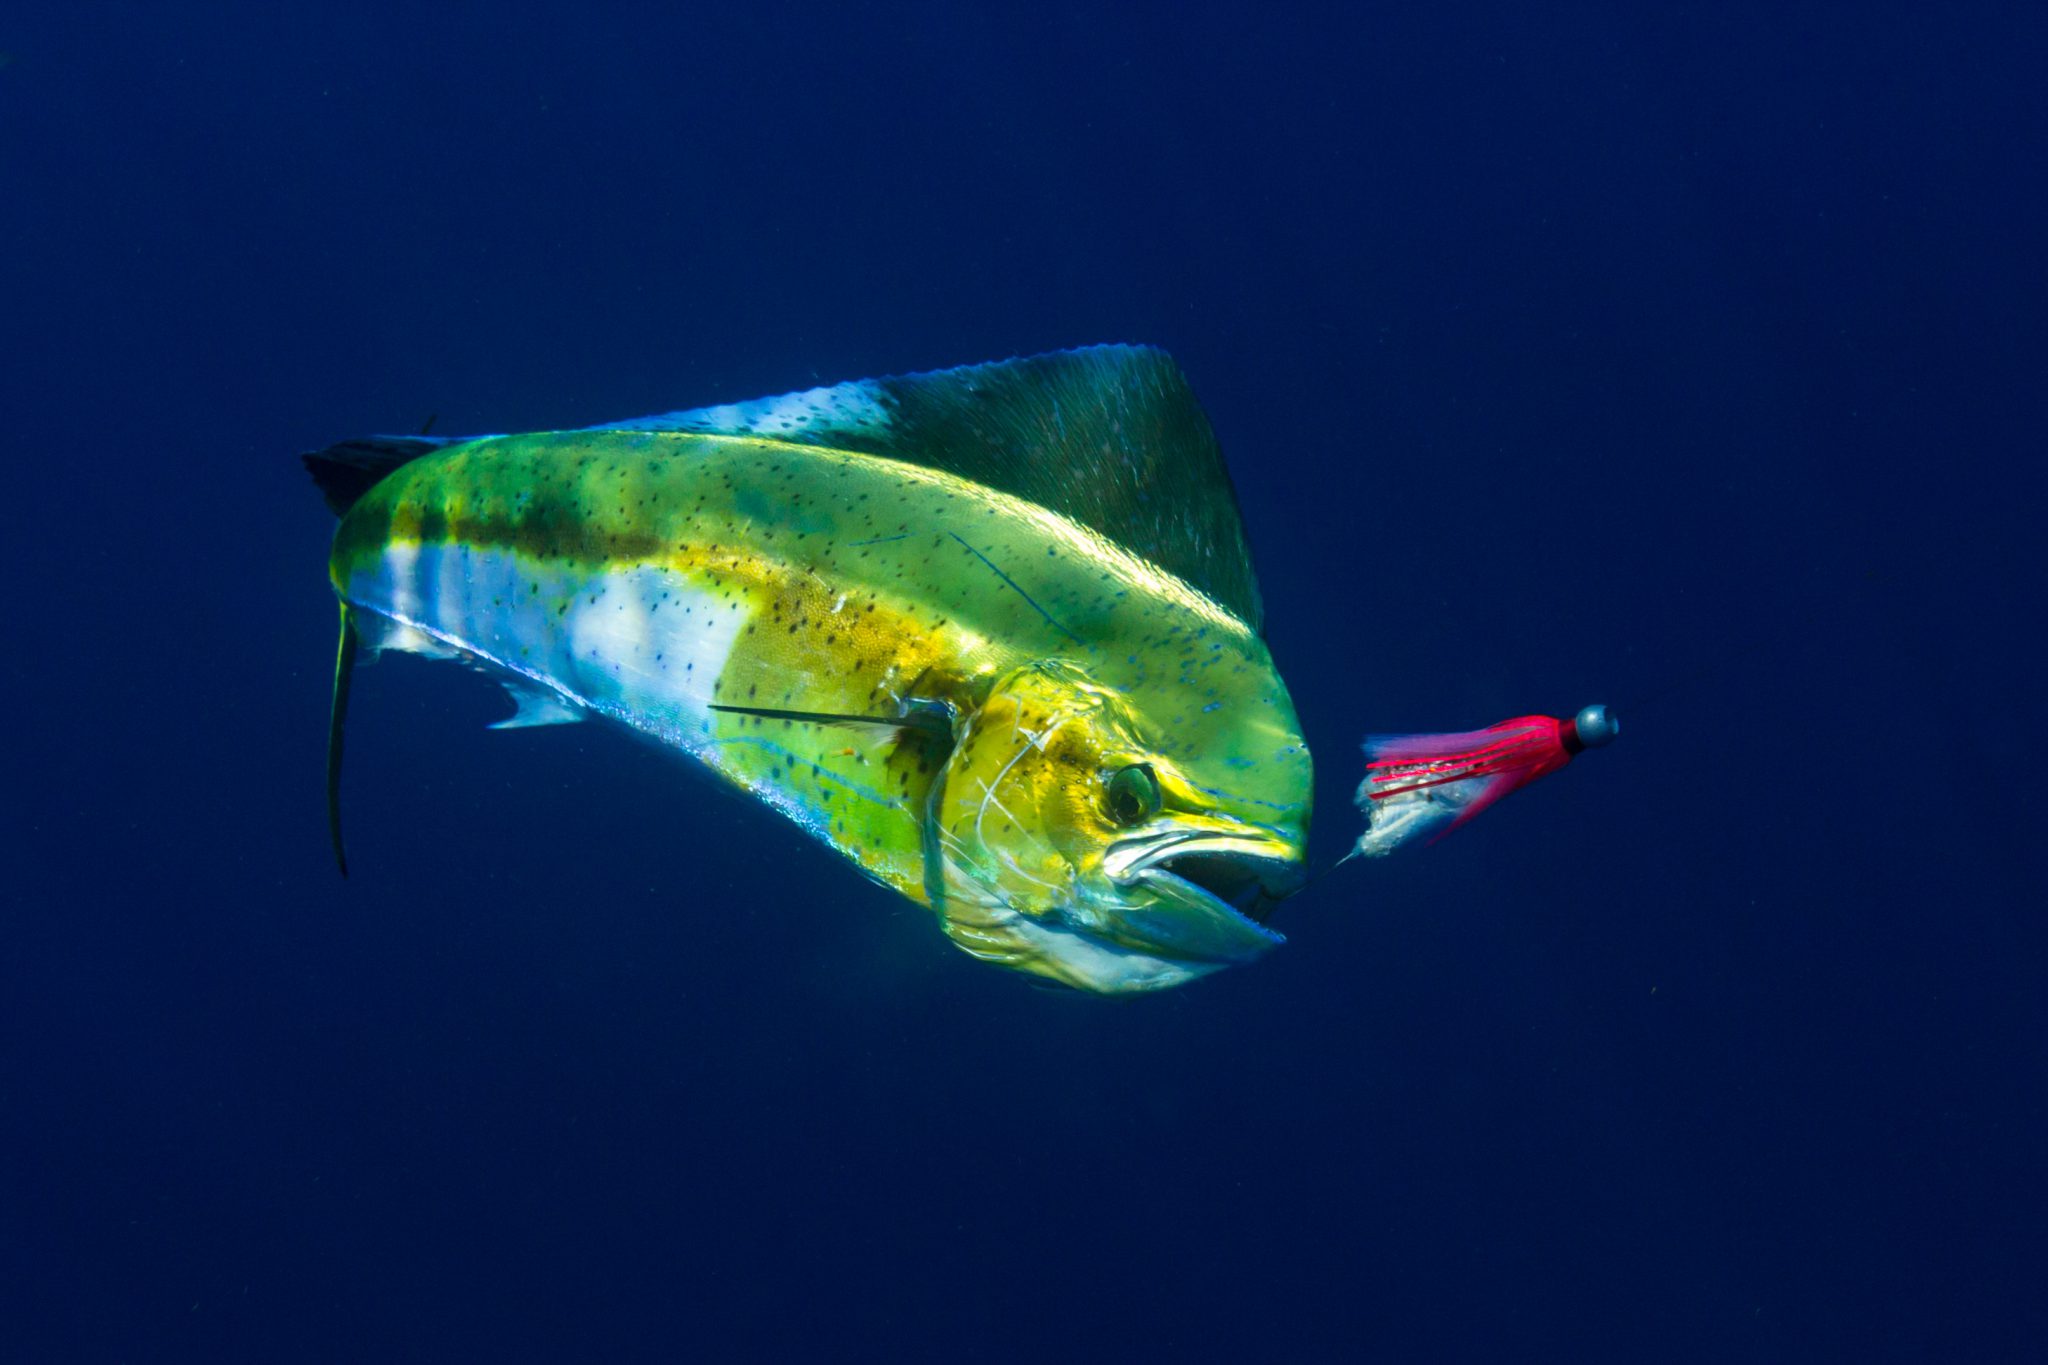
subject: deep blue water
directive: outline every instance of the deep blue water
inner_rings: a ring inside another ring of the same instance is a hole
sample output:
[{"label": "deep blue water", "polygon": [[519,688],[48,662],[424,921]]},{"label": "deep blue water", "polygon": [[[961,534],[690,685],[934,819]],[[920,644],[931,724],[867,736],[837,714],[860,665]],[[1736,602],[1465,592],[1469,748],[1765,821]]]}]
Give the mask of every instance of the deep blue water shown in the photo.
[{"label": "deep blue water", "polygon": [[[18,1361],[668,1359],[1999,1360],[2042,1350],[2044,1044],[2039,679],[2043,376],[2048,376],[2048,25],[2039,6],[1254,6],[554,7],[22,5],[0,14],[0,206],[9,889],[0,953],[0,1356]],[[596,726],[495,735],[496,690],[464,671],[399,659],[358,675],[349,776],[354,879],[329,864],[319,780],[334,623],[322,562],[331,524],[294,454],[370,430],[523,431],[1114,339],[1165,345],[1189,373],[1232,461],[1269,608],[1269,637],[1319,759],[1318,856],[1343,850],[1364,731],[1457,728],[1604,699],[1624,708],[1625,737],[1424,853],[1337,874],[1282,912],[1291,945],[1265,962],[1160,998],[1107,1003],[1043,993],[959,955],[926,921],[763,812]]]}]

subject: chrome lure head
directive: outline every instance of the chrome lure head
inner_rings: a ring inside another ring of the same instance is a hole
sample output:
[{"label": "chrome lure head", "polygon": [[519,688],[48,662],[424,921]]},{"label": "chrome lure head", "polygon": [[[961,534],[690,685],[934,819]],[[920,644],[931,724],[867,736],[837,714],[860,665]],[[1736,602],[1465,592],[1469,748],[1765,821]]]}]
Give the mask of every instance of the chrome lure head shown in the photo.
[{"label": "chrome lure head", "polygon": [[1283,940],[1261,922],[1266,911],[1301,885],[1310,792],[1310,763],[1282,689],[1275,709],[1251,703],[1175,717],[1151,716],[1132,696],[1099,684],[1078,664],[1048,660],[998,678],[978,705],[963,715],[929,815],[935,908],[954,942],[978,957],[1091,991],[1117,993],[1166,987],[1260,955]]},{"label": "chrome lure head", "polygon": [[1571,723],[1573,737],[1580,748],[1598,748],[1611,742],[1620,732],[1620,722],[1604,705],[1593,704],[1580,709]]}]

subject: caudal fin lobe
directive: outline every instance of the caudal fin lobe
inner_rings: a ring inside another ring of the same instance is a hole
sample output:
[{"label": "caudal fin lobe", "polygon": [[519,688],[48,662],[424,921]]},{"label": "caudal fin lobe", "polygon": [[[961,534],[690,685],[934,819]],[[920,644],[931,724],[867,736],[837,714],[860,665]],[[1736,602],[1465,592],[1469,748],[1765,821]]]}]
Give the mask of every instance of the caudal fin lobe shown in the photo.
[{"label": "caudal fin lobe", "polygon": [[[302,453],[301,459],[331,511],[341,518],[375,485],[397,468],[449,444],[448,438],[419,437],[369,437],[343,442],[319,451]],[[329,832],[337,865],[344,879],[349,875],[339,807],[345,721],[354,664],[361,640],[347,602],[340,607],[340,633],[334,672],[326,766],[326,800]]]},{"label": "caudal fin lobe", "polygon": [[319,451],[302,453],[301,458],[331,511],[338,517],[344,516],[363,495],[394,470],[452,443],[451,439],[422,436],[373,436],[342,442]]},{"label": "caudal fin lobe", "polygon": [[341,822],[340,786],[343,758],[344,727],[359,637],[348,605],[344,602],[340,609],[340,632],[333,683],[326,767],[326,802],[330,838],[339,871],[345,879],[349,875]]}]

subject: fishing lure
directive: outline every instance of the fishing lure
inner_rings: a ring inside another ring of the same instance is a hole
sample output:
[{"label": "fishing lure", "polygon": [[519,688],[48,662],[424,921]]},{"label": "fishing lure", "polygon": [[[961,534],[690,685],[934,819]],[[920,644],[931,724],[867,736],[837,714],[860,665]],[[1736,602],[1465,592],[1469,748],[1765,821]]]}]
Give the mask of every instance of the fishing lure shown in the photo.
[{"label": "fishing lure", "polygon": [[[565,430],[476,437],[371,437],[302,457],[338,521],[328,564],[341,615],[328,748],[329,825],[337,861],[347,875],[339,802],[345,723],[357,663],[390,649],[469,663],[503,682],[516,709],[497,729],[605,720],[672,748],[789,819],[879,883],[930,909],[951,941],[979,959],[1102,994],[1157,990],[1259,957],[1284,940],[1265,922],[1276,903],[1301,888],[1313,772],[1292,703],[1261,636],[1261,603],[1235,498],[1212,430],[1171,358],[1149,347],[1103,346]],[[1465,819],[1614,731],[1596,707],[1568,723],[1528,717],[1475,734],[1374,740],[1359,853],[1375,854]]]},{"label": "fishing lure", "polygon": [[1604,705],[1590,705],[1566,720],[1536,715],[1514,718],[1477,731],[1441,734],[1375,735],[1366,740],[1367,773],[1354,798],[1368,822],[1350,856],[1381,857],[1418,840],[1435,842],[1511,793],[1561,769],[1580,753],[1610,743],[1620,732],[1619,722]]}]

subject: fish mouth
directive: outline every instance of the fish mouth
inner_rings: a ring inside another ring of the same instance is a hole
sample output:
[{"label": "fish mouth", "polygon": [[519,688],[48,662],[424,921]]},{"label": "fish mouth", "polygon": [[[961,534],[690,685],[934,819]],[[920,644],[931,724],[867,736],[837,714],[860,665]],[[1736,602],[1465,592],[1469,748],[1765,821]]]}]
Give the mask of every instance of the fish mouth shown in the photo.
[{"label": "fish mouth", "polygon": [[1301,862],[1286,845],[1259,836],[1201,831],[1177,831],[1147,839],[1120,841],[1104,854],[1104,869],[1111,882],[1121,888],[1144,887],[1157,895],[1158,909],[1126,912],[1120,917],[1137,938],[1157,947],[1202,960],[1244,961],[1284,940],[1262,922],[1275,904],[1302,885]]}]

